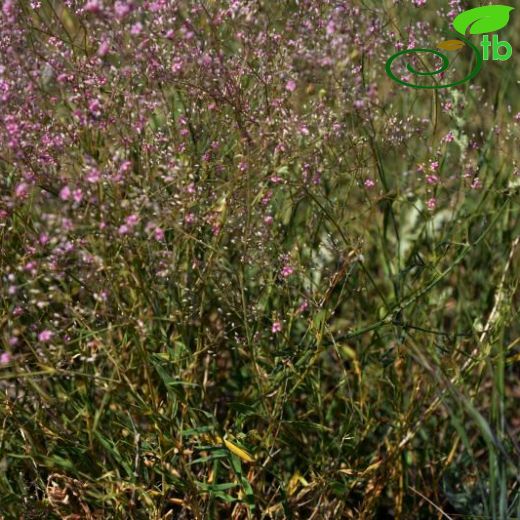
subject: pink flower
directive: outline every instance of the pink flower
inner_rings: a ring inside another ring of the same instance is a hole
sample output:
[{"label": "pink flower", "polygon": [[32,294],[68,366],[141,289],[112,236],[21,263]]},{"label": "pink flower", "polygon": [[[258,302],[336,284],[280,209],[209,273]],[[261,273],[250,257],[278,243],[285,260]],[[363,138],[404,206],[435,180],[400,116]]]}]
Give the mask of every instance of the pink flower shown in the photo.
[{"label": "pink flower", "polygon": [[114,7],[114,11],[117,19],[121,20],[123,18],[130,12],[130,5],[127,3],[119,0],[115,2]]},{"label": "pink flower", "polygon": [[74,190],[73,193],[73,198],[76,203],[80,203],[83,197],[83,195],[82,190],[78,188],[79,189]]},{"label": "pink flower", "polygon": [[447,143],[453,142],[455,138],[452,132],[450,131],[442,140],[442,142]]},{"label": "pink flower", "polygon": [[26,182],[21,182],[16,186],[15,191],[15,195],[16,197],[21,199],[26,198],[29,192],[29,186]]},{"label": "pink flower", "polygon": [[24,265],[24,269],[26,272],[30,272],[32,276],[35,276],[37,272],[37,263],[34,261],[29,261]]},{"label": "pink flower", "polygon": [[290,92],[294,92],[296,90],[297,86],[297,85],[295,81],[291,79],[286,84],[286,90]]},{"label": "pink flower", "polygon": [[85,4],[84,9],[86,12],[97,13],[101,12],[102,6],[99,0],[87,0],[89,1]]},{"label": "pink flower", "polygon": [[154,231],[154,236],[156,240],[161,241],[164,239],[165,235],[164,231],[162,228],[158,227],[156,227]]},{"label": "pink flower", "polygon": [[269,190],[263,197],[261,200],[261,202],[263,205],[267,205],[270,201],[272,197],[273,193],[272,190]]},{"label": "pink flower", "polygon": [[433,210],[436,208],[437,204],[437,200],[434,198],[430,198],[427,202],[427,206],[429,210]]},{"label": "pink flower", "polygon": [[336,27],[334,21],[330,20],[327,25],[326,28],[326,32],[328,36],[332,35],[336,31]]},{"label": "pink flower", "polygon": [[108,52],[110,48],[110,45],[108,41],[107,40],[103,40],[100,44],[98,48],[97,55],[101,57],[105,57]]},{"label": "pink flower", "polygon": [[61,190],[60,189],[59,196],[62,201],[66,201],[69,200],[72,194],[71,190],[70,189],[68,186],[64,186]]},{"label": "pink flower", "polygon": [[133,214],[126,217],[125,222],[125,223],[120,226],[117,232],[121,235],[125,235],[131,232],[137,224],[139,222],[139,218],[137,215]]},{"label": "pink flower", "polygon": [[42,342],[43,343],[49,342],[52,338],[53,336],[53,332],[49,330],[42,330],[38,335],[38,341]]},{"label": "pink flower", "polygon": [[298,306],[297,312],[298,314],[304,312],[308,307],[308,303],[305,299],[299,307]]},{"label": "pink flower", "polygon": [[283,267],[281,271],[282,276],[286,278],[293,274],[294,270],[290,265],[287,265]]},{"label": "pink flower", "polygon": [[375,182],[371,179],[367,179],[364,183],[364,186],[368,189],[370,189],[374,187],[375,186]]},{"label": "pink flower", "polygon": [[439,181],[439,177],[438,177],[435,175],[428,175],[426,178],[427,183],[430,184],[437,184]]},{"label": "pink flower", "polygon": [[179,73],[182,70],[183,66],[183,62],[181,58],[175,58],[172,64],[172,72],[175,74]]},{"label": "pink flower", "polygon": [[88,104],[88,108],[92,115],[98,118],[101,114],[101,104],[99,100],[97,99],[91,99]]},{"label": "pink flower", "polygon": [[135,36],[139,35],[142,31],[143,27],[141,23],[139,22],[137,22],[131,27],[130,32],[133,36]]},{"label": "pink flower", "polygon": [[91,168],[87,174],[86,180],[90,183],[98,183],[101,177],[99,170],[96,168]]},{"label": "pink flower", "polygon": [[14,14],[15,4],[12,0],[5,0],[3,3],[2,7],[2,11],[4,15],[8,18],[13,18]]},{"label": "pink flower", "polygon": [[124,235],[128,233],[129,231],[129,227],[126,225],[124,224],[119,227],[118,232],[120,235]]},{"label": "pink flower", "polygon": [[0,364],[6,364],[10,363],[11,359],[11,355],[7,352],[3,352],[0,356]]},{"label": "pink flower", "polygon": [[472,181],[471,188],[477,190],[475,189],[479,189],[482,187],[482,183],[481,183],[480,179],[476,178]]},{"label": "pink flower", "polygon": [[132,162],[128,160],[127,160],[123,162],[122,162],[119,169],[119,173],[123,175],[130,171],[132,166]]},{"label": "pink flower", "polygon": [[212,59],[210,55],[208,54],[204,54],[200,60],[201,65],[205,67],[209,67],[211,65],[212,61]]},{"label": "pink flower", "polygon": [[139,221],[139,217],[137,215],[133,214],[131,215],[130,215],[125,219],[125,223],[130,227],[134,227],[138,222]]},{"label": "pink flower", "polygon": [[282,328],[282,325],[280,321],[275,321],[272,326],[272,333],[276,333],[281,332]]}]

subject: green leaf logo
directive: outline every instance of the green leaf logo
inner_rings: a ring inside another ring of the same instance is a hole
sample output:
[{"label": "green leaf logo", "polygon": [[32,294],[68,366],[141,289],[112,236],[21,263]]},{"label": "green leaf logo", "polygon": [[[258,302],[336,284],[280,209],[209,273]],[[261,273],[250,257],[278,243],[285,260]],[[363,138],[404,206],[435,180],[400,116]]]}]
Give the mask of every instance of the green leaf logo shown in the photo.
[{"label": "green leaf logo", "polygon": [[469,34],[482,34],[494,32],[504,27],[508,24],[511,12],[514,8],[509,6],[501,5],[490,5],[472,9],[464,12],[457,16],[453,23],[455,30],[464,35],[469,27]]}]

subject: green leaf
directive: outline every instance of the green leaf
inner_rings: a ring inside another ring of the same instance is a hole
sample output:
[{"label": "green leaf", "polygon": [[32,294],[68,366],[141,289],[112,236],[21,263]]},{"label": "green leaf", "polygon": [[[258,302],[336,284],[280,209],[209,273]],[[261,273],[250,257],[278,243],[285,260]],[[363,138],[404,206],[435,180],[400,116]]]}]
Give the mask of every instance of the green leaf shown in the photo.
[{"label": "green leaf", "polygon": [[204,482],[196,481],[196,484],[199,489],[206,492],[213,492],[226,491],[230,489],[236,488],[240,483],[229,483],[213,484],[209,484]]},{"label": "green leaf", "polygon": [[216,498],[220,499],[226,503],[231,503],[236,502],[239,500],[238,499],[227,494],[222,492],[214,492],[213,495]]},{"label": "green leaf", "polygon": [[239,478],[245,495],[245,501],[250,507],[251,511],[255,511],[255,504],[254,493],[251,485],[246,475],[244,475],[242,468],[242,464],[238,455],[232,454],[230,459],[231,465]]},{"label": "green leaf", "polygon": [[457,16],[453,22],[455,30],[464,35],[469,27],[470,34],[482,34],[495,32],[509,24],[510,13],[514,8],[509,6],[501,5],[490,5],[488,6],[478,7],[464,12]]},{"label": "green leaf", "polygon": [[214,431],[214,427],[212,426],[200,426],[200,427],[183,430],[181,434],[183,436],[195,436],[206,433],[213,433]]},{"label": "green leaf", "polygon": [[202,464],[207,462],[221,458],[228,458],[229,456],[229,451],[225,449],[218,449],[213,451],[210,455],[203,457],[201,457],[191,461],[188,465],[198,464]]}]

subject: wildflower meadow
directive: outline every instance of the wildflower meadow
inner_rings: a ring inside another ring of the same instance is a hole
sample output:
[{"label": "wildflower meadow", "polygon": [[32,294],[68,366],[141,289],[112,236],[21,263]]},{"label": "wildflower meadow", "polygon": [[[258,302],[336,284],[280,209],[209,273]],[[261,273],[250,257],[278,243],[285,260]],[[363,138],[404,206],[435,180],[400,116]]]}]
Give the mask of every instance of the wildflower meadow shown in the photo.
[{"label": "wildflower meadow", "polygon": [[[0,519],[357,520],[520,519],[520,12],[502,7],[495,28],[486,17],[471,27],[491,33],[487,40],[468,32],[457,39],[452,21],[463,12],[493,2],[438,0],[0,0]],[[443,88],[426,71],[439,66],[441,54],[449,57],[450,69],[438,76],[454,86]],[[388,66],[391,55],[415,49],[436,49],[436,56],[402,53]],[[466,15],[461,30],[477,18]]]}]

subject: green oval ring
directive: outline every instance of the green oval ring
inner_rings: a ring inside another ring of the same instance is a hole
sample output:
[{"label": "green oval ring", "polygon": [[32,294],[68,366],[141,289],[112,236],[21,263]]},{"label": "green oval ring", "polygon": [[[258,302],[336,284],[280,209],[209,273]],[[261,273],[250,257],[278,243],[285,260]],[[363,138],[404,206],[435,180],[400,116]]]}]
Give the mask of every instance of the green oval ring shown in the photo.
[{"label": "green oval ring", "polygon": [[406,54],[411,54],[423,52],[427,52],[442,58],[443,64],[440,68],[435,71],[429,72],[418,72],[408,63],[407,68],[413,75],[428,76],[432,76],[444,72],[449,66],[449,61],[447,56],[434,49],[409,49],[401,51],[393,55],[387,60],[385,68],[388,76],[396,82],[402,85],[418,89],[436,89],[454,87],[462,84],[474,78],[481,70],[483,62],[482,56],[479,50],[473,43],[459,35],[455,35],[460,39],[466,43],[472,50],[476,57],[476,62],[475,66],[472,70],[465,78],[448,84],[440,85],[416,85],[399,79],[393,72],[391,68],[394,61],[399,57]]}]

